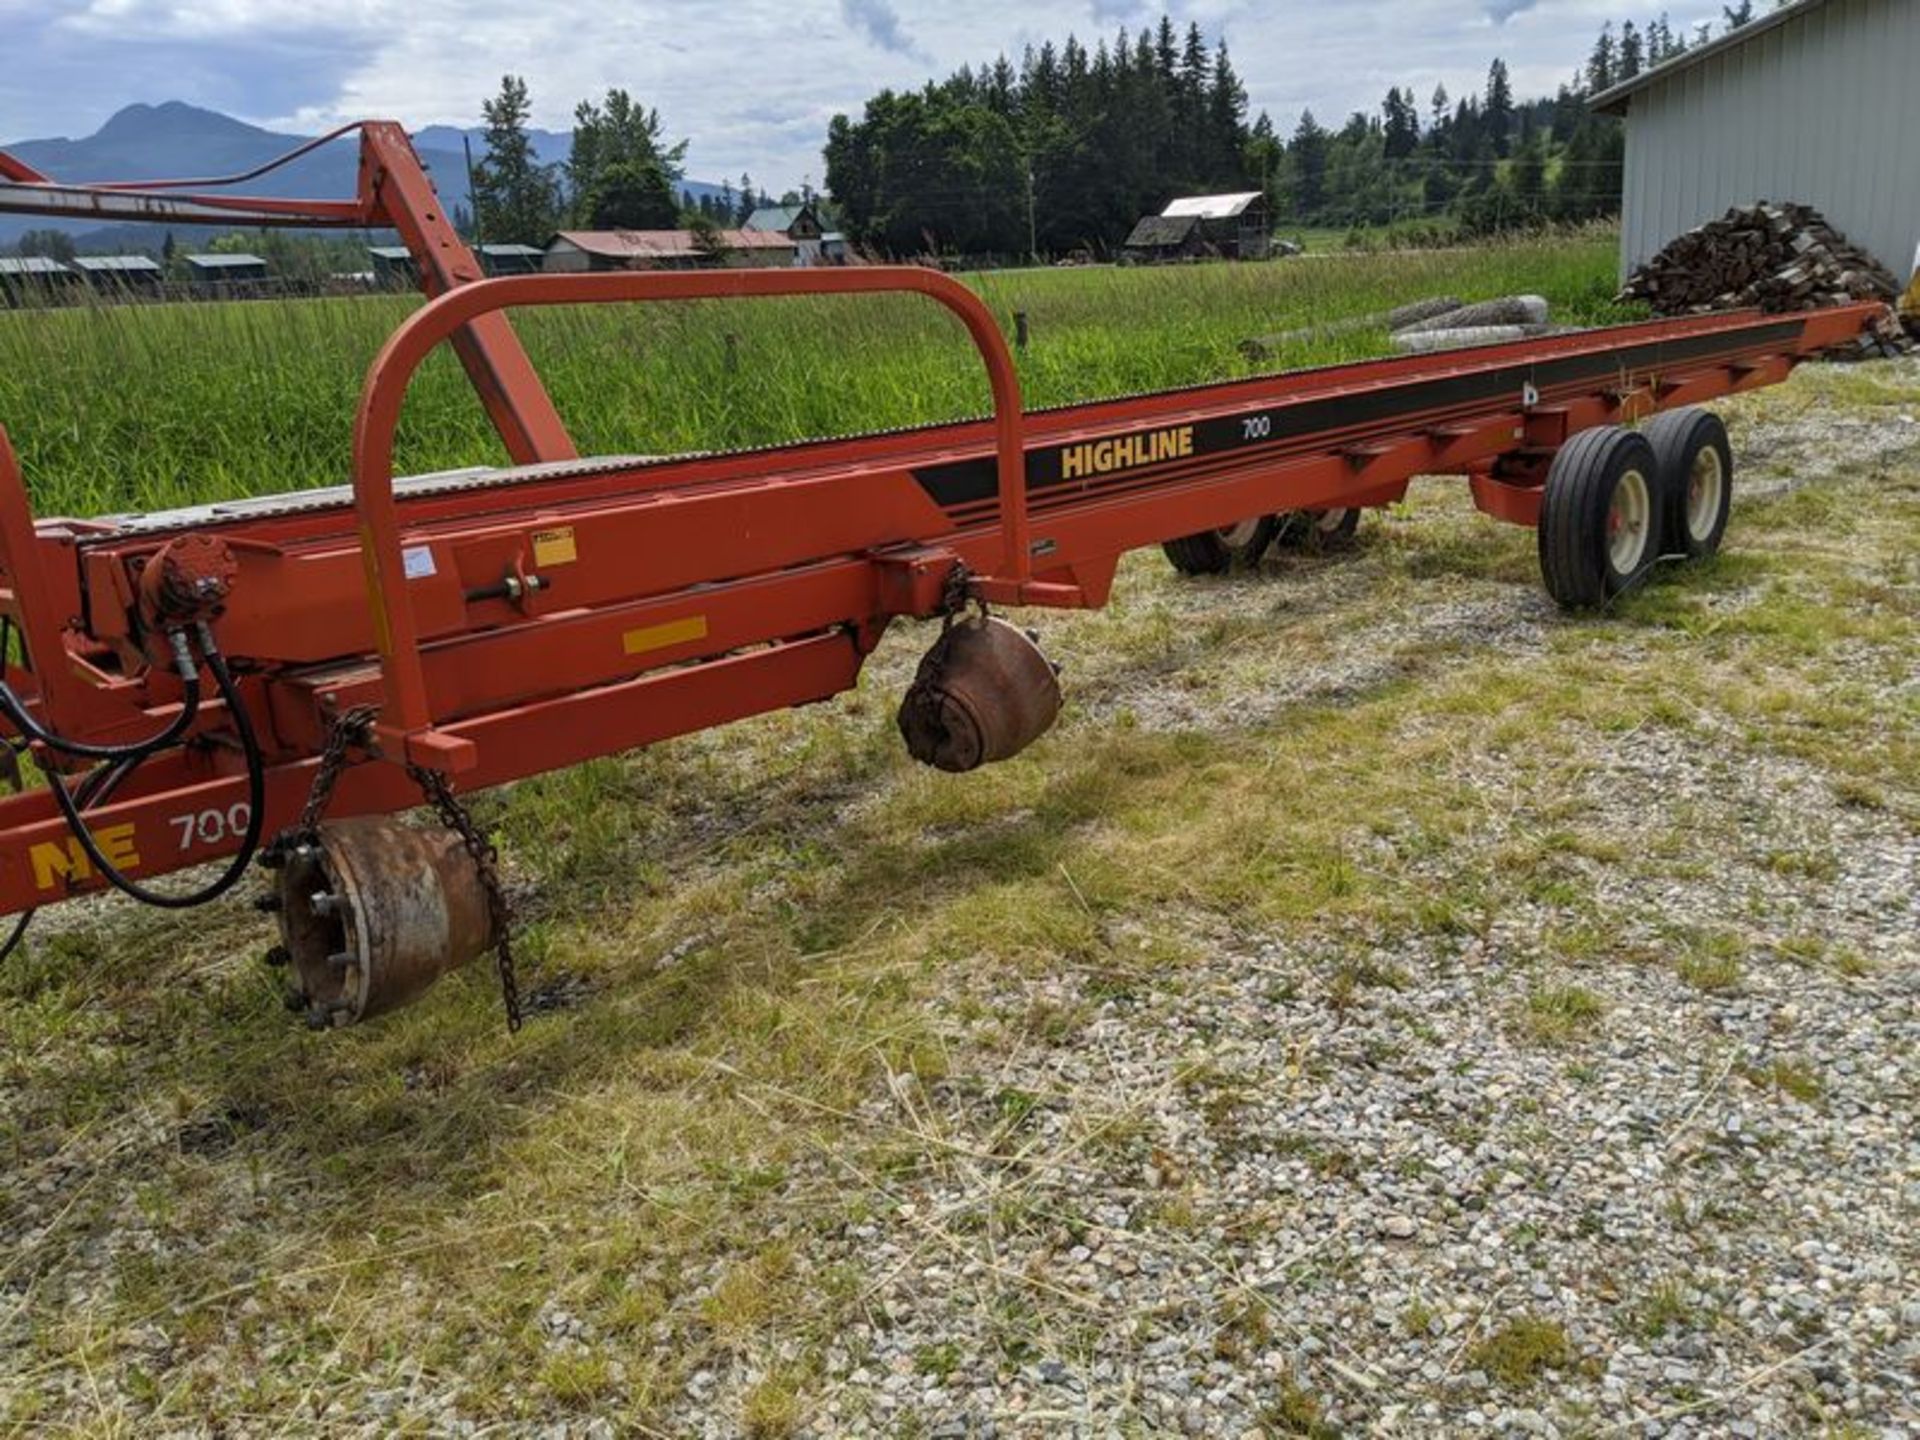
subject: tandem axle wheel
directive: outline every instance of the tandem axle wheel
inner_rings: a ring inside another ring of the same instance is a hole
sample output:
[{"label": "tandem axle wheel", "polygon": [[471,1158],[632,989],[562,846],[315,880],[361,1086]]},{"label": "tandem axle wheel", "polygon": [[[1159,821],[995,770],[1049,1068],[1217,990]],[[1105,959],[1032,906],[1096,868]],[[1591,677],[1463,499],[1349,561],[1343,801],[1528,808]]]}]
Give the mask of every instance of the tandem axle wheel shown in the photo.
[{"label": "tandem axle wheel", "polygon": [[1578,434],[1556,454],[1547,477],[1537,532],[1541,570],[1547,590],[1564,609],[1596,609],[1643,581],[1661,558],[1672,555],[1698,561],[1718,552],[1730,514],[1734,466],[1724,422],[1709,411],[1689,407],[1656,416],[1642,431],[1603,426]]}]

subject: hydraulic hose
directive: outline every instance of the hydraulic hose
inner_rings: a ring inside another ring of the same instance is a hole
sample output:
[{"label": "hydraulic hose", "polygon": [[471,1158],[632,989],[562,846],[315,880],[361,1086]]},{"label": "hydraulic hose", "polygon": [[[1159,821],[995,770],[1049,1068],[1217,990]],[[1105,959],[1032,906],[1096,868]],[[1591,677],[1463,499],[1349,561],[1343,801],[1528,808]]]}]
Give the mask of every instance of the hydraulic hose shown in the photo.
[{"label": "hydraulic hose", "polygon": [[[111,763],[89,774],[79,787],[78,804],[82,812],[104,803],[137,769],[146,757],[139,757]],[[0,943],[0,963],[4,963],[23,940],[37,911],[36,907],[21,912],[5,940]]]},{"label": "hydraulic hose", "polygon": [[[259,742],[244,702],[206,623],[196,626],[201,650],[233,723],[246,762],[249,816],[240,848],[225,870],[205,887],[181,896],[149,890],[123,873],[104,855],[86,824],[79,805],[57,775],[49,773],[48,779],[54,798],[69,827],[91,863],[110,885],[140,902],[163,909],[186,909],[207,903],[228,891],[245,875],[257,851],[265,814],[265,766]],[[117,759],[129,769],[104,781],[100,791],[110,793],[143,757],[122,755]],[[188,666],[192,663],[184,638],[180,636],[175,654],[185,654]],[[102,793],[96,792],[91,803],[98,803]]]},{"label": "hydraulic hose", "polygon": [[198,673],[183,630],[168,632],[176,667],[182,681],[184,693],[180,713],[153,737],[126,745],[99,745],[76,741],[48,730],[34,719],[11,686],[0,678],[0,713],[24,738],[77,758],[116,761],[147,756],[177,741],[193,723],[199,710],[201,691]]}]

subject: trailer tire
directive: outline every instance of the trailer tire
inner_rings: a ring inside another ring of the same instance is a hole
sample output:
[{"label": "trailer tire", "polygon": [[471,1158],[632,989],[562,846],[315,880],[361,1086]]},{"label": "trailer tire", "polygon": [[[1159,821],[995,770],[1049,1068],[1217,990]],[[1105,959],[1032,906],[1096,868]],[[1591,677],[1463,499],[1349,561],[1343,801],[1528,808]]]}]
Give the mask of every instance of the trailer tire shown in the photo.
[{"label": "trailer tire", "polygon": [[1184,537],[1163,543],[1163,553],[1178,572],[1190,576],[1224,574],[1237,569],[1251,568],[1259,562],[1273,542],[1280,525],[1275,517],[1259,517],[1239,524]]},{"label": "trailer tire", "polygon": [[1660,556],[1662,511],[1658,459],[1644,436],[1619,427],[1602,427],[1580,433],[1559,450],[1548,473],[1538,527],[1538,549],[1544,584],[1554,600],[1565,609],[1597,608],[1640,581]]},{"label": "trailer tire", "polygon": [[1362,513],[1359,508],[1334,508],[1322,510],[1302,510],[1285,512],[1278,516],[1276,540],[1280,547],[1315,552],[1341,548],[1351,542],[1356,532]]},{"label": "trailer tire", "polygon": [[1699,561],[1718,551],[1729,519],[1734,475],[1733,457],[1725,424],[1711,411],[1689,407],[1655,416],[1641,431],[1655,452],[1664,498],[1663,544],[1665,551]]}]

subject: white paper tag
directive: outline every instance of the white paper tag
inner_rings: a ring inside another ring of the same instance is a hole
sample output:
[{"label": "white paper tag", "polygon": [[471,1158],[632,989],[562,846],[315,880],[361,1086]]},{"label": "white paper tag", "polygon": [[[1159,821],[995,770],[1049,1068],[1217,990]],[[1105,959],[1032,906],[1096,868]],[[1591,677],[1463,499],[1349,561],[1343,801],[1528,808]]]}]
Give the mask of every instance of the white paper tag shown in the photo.
[{"label": "white paper tag", "polygon": [[437,571],[431,547],[426,545],[406,547],[403,552],[403,567],[405,575],[409,580],[433,577]]}]

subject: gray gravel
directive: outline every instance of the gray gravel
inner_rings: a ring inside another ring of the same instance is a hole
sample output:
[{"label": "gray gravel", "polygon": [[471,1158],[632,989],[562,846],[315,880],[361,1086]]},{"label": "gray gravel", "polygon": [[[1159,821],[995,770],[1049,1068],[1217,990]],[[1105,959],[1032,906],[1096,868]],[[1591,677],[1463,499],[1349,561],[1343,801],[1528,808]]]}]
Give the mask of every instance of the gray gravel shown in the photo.
[{"label": "gray gravel", "polygon": [[[1702,716],[1684,730],[1651,722],[1585,754],[1554,795],[1637,864],[1570,851],[1559,860],[1605,931],[1575,948],[1546,900],[1505,902],[1483,933],[1376,945],[1352,933],[1282,937],[1205,914],[1154,916],[1190,942],[1181,959],[1148,972],[964,957],[914,979],[947,1058],[939,1080],[894,1075],[782,1174],[792,1207],[767,1207],[803,1285],[857,1284],[856,1318],[828,1340],[780,1331],[739,1346],[704,1342],[653,1434],[732,1438],[770,1366],[806,1372],[799,1435],[970,1438],[1200,1435],[1920,1437],[1920,833],[1913,804],[1861,804],[1815,764],[1747,743],[1732,719]],[[1128,723],[1156,733],[1250,727],[1483,655],[1548,656],[1566,625],[1531,583],[1455,571],[1420,577],[1419,605],[1368,604],[1405,520],[1388,515],[1361,554],[1193,586],[1122,584],[1121,605],[1166,615],[1164,663],[1112,657],[1092,616],[1058,629],[1076,724]],[[234,1140],[222,1116],[180,1118],[165,1096],[144,1096],[78,1133],[24,1195],[8,1189],[11,1257],[29,1257],[114,1155],[159,1147],[212,1155]],[[120,1336],[112,1370],[27,1380],[52,1416],[81,1424],[124,1393],[128,1365],[220,1395],[243,1365],[314,1365],[303,1335],[259,1341],[250,1298],[216,1341],[179,1360],[179,1337],[159,1322]],[[1817,410],[1741,427],[1749,495],[1920,462],[1920,422],[1870,423]],[[317,1433],[610,1437],[627,1432],[608,1418],[487,1426],[464,1412],[458,1375],[425,1377],[400,1354],[310,1429]],[[528,1306],[536,1348],[551,1360],[605,1355],[616,1392],[647,1349],[680,1345],[741,1259],[716,1247],[671,1277],[674,1313],[640,1334],[606,1334],[576,1295]],[[113,1203],[38,1297],[77,1314],[130,1254],[165,1258],[161,1229],[132,1192]],[[1559,822],[1532,812],[1524,775],[1480,778],[1485,810],[1467,844],[1492,855]],[[210,1166],[201,1202],[254,1221],[275,1181]],[[1266,609],[1302,643],[1288,658],[1207,627]],[[1677,963],[1697,937],[1732,931],[1747,941],[1725,974]],[[1912,713],[1914,679],[1863,649],[1856,668]],[[39,1314],[0,1306],[0,1355],[30,1355]],[[878,801],[868,786],[817,795],[829,831]],[[894,1140],[913,1163],[875,1174],[846,1136]],[[876,691],[895,691],[913,657],[904,643],[881,656]],[[119,917],[112,902],[54,913],[55,927]],[[394,1302],[414,1313],[429,1282],[402,1267]],[[1462,857],[1449,849],[1416,876],[1443,888]],[[1377,857],[1357,823],[1352,862],[1363,885]],[[241,1422],[233,1434],[298,1430],[294,1416]],[[654,957],[668,971],[699,948],[689,936]],[[755,817],[701,814],[718,839]],[[1719,599],[1728,614],[1760,597],[1731,587]],[[1631,659],[1636,635],[1624,625],[1610,643]],[[1882,370],[1910,384],[1920,363]]]}]

